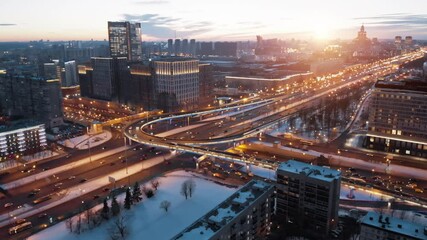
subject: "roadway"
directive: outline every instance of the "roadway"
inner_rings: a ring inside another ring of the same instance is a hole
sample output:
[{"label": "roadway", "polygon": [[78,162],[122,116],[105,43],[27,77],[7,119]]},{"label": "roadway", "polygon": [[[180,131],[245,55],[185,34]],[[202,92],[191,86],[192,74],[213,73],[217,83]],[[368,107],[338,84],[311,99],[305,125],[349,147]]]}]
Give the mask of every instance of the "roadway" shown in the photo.
[{"label": "roadway", "polygon": [[[102,187],[97,190],[90,192],[70,201],[50,209],[41,214],[25,219],[32,222],[34,227],[30,230],[25,231],[12,237],[9,236],[7,232],[10,227],[15,226],[12,222],[7,226],[0,228],[0,239],[23,239],[46,227],[51,225],[50,218],[52,218],[54,224],[68,217],[73,216],[83,209],[83,207],[92,206],[102,203],[105,198],[112,193],[109,191],[104,191],[104,187]],[[166,172],[182,168],[195,168],[195,164],[192,155],[183,154],[181,155],[175,156],[165,163],[144,170],[125,179],[116,182],[117,187],[126,185],[127,187],[130,182],[131,187],[137,181],[140,183],[145,182],[154,177],[159,176]],[[123,164],[116,163],[123,169]],[[108,186],[111,190],[114,186]],[[108,172],[104,172],[104,174],[108,174]],[[98,196],[95,200],[94,196]],[[139,150],[134,152],[141,152]],[[112,166],[106,165],[106,166],[110,167]]]},{"label": "roadway", "polygon": [[[207,147],[204,152],[199,146],[205,144],[214,144],[240,141],[257,134],[281,121],[286,117],[321,97],[344,87],[354,87],[356,82],[369,81],[375,81],[379,76],[386,75],[395,71],[395,67],[385,61],[369,64],[363,69],[354,70],[352,74],[346,73],[326,81],[320,81],[309,86],[301,87],[304,92],[294,93],[290,96],[285,94],[281,94],[264,100],[264,104],[258,103],[263,109],[253,108],[257,103],[249,103],[241,105],[239,108],[249,108],[249,110],[243,110],[245,115],[220,119],[217,117],[212,121],[207,123],[202,126],[196,126],[193,130],[184,132],[187,136],[180,135],[173,137],[160,137],[155,134],[152,129],[157,127],[158,123],[171,125],[173,124],[182,126],[186,119],[188,125],[195,125],[201,123],[206,123],[201,121],[204,115],[209,116],[209,114],[217,113],[224,114],[238,109],[236,106],[213,110],[205,111],[195,111],[187,113],[171,115],[163,115],[136,122],[126,127],[124,132],[127,137],[138,142],[171,148],[203,154],[212,154]],[[417,58],[419,53],[410,55]],[[406,58],[408,56],[403,56],[402,59]],[[159,128],[164,130],[164,126]],[[176,123],[173,121],[180,121]]]}]

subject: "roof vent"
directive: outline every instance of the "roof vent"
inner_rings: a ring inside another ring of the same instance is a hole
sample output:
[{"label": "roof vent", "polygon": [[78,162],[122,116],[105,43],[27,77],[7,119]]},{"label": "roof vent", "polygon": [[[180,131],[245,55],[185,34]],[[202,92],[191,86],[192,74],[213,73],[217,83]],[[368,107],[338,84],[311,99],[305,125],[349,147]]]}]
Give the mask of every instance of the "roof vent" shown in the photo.
[{"label": "roof vent", "polygon": [[401,229],[403,227],[401,226],[403,225],[399,224],[396,226]]}]

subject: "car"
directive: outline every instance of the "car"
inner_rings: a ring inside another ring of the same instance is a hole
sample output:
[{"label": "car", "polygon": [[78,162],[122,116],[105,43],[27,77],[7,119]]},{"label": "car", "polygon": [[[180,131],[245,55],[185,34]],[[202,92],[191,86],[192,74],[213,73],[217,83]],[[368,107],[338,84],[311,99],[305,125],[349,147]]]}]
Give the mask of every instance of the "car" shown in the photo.
[{"label": "car", "polygon": [[26,222],[26,219],[22,218],[23,219],[17,219],[15,222],[16,225],[18,225]]},{"label": "car", "polygon": [[68,154],[66,157],[66,159],[70,158],[71,156],[71,154]]},{"label": "car", "polygon": [[121,162],[122,163],[126,163],[126,159],[122,159]]},{"label": "car", "polygon": [[419,193],[423,193],[425,191],[421,188],[415,188],[415,190],[414,188],[415,192]]},{"label": "car", "polygon": [[99,198],[101,196],[97,195],[94,195],[93,198],[94,200]]},{"label": "car", "polygon": [[67,179],[71,180],[76,178],[76,176],[72,175],[74,176],[71,176]]},{"label": "car", "polygon": [[239,177],[243,180],[247,180],[248,178],[249,177],[243,175]]},{"label": "car", "polygon": [[63,185],[63,183],[61,182],[57,183],[53,186],[55,187],[59,187]]},{"label": "car", "polygon": [[161,151],[156,151],[155,154],[158,155],[162,153]]},{"label": "car", "polygon": [[46,171],[50,169],[50,167],[45,167],[47,168],[43,168],[42,171]]},{"label": "car", "polygon": [[83,183],[87,181],[87,179],[85,178],[82,179],[78,182]]},{"label": "car", "polygon": [[4,204],[5,209],[6,208],[10,208],[9,207],[13,206],[13,203],[8,203]]},{"label": "car", "polygon": [[37,189],[33,189],[33,191],[31,191],[37,193],[41,191],[41,189],[35,188]]},{"label": "car", "polygon": [[27,197],[30,198],[35,196],[37,194],[34,192],[30,192]]},{"label": "car", "polygon": [[106,188],[105,189],[104,187],[103,192],[106,192],[110,190],[108,187]]},{"label": "car", "polygon": [[110,165],[110,166],[114,166],[115,164],[115,162],[111,162]]},{"label": "car", "polygon": [[39,214],[38,217],[39,218],[43,218],[47,217],[47,213],[41,213],[43,214]]},{"label": "car", "polygon": [[101,148],[103,149],[101,150],[104,150],[108,148],[105,146]]}]

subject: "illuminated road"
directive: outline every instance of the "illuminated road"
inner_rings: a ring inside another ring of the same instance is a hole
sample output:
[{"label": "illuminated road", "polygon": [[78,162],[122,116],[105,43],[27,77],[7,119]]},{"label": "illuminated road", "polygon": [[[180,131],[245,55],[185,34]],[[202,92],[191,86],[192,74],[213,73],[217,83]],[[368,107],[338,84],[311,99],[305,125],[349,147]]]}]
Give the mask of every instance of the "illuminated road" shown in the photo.
[{"label": "illuminated road", "polygon": [[[352,71],[352,75],[347,72],[330,81],[318,80],[318,84],[313,83],[309,86],[303,86],[299,91],[291,94],[278,94],[259,101],[243,104],[239,106],[230,106],[204,111],[197,111],[167,115],[162,115],[143,120],[139,120],[128,126],[124,130],[125,135],[134,141],[146,144],[200,154],[206,154],[211,156],[261,165],[268,167],[275,167],[275,162],[252,159],[244,159],[240,156],[233,156],[222,151],[213,150],[201,145],[214,145],[228,143],[235,143],[261,133],[265,130],[275,126],[279,121],[283,121],[291,114],[303,108],[312,106],[314,102],[324,96],[344,88],[350,89],[364,82],[374,82],[379,77],[395,72],[396,66],[391,62],[405,62],[417,58],[422,57],[422,53],[416,52],[362,66]],[[177,132],[171,136],[162,136],[158,134],[159,130],[168,130],[168,128],[185,127],[190,130],[182,132]]]}]

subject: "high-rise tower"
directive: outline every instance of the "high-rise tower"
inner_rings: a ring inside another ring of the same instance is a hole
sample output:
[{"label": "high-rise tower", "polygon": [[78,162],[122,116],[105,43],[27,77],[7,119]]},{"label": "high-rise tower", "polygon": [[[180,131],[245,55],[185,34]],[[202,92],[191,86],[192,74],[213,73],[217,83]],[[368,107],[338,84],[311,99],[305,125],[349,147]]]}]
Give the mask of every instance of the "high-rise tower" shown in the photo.
[{"label": "high-rise tower", "polygon": [[141,28],[141,23],[119,22],[108,22],[108,31],[109,37],[110,53],[111,57],[126,57],[130,61],[138,61],[142,59],[142,51]]}]

